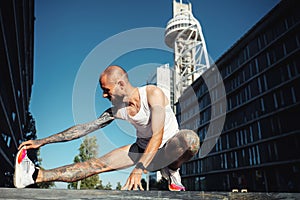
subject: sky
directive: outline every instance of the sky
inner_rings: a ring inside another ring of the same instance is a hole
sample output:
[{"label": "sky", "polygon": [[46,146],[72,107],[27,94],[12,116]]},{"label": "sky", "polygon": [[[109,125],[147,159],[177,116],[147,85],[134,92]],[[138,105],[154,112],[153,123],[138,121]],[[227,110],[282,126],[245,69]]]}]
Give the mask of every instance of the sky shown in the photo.
[{"label": "sky", "polygon": [[[94,119],[110,106],[109,101],[102,98],[102,92],[98,83],[99,74],[109,65],[114,64],[119,65],[128,70],[130,80],[136,86],[143,85],[150,76],[155,68],[162,64],[168,63],[173,66],[173,51],[164,44],[164,30],[168,22],[172,17],[172,0],[35,0],[35,10],[34,79],[33,90],[30,105],[30,111],[35,119],[38,138],[44,138],[64,130],[76,124],[88,122]],[[200,21],[209,56],[215,61],[280,1],[277,0],[189,0],[192,4],[194,17]],[[118,147],[129,144],[135,141],[135,130],[125,122],[116,121],[103,129],[90,134],[90,136],[96,136],[99,147],[99,157]],[[79,152],[78,150],[83,138],[65,143],[59,143],[46,145],[41,148],[42,167],[49,169],[73,163],[74,158]],[[118,181],[124,186],[131,169],[99,174],[105,186],[109,181],[115,189]],[[56,188],[66,188],[66,184],[57,182]]]}]

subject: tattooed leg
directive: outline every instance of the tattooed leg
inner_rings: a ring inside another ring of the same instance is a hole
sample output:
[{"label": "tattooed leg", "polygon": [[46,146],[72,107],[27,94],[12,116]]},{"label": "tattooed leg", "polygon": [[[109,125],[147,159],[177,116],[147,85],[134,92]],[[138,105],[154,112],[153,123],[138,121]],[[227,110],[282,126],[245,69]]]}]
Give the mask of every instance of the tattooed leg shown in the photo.
[{"label": "tattooed leg", "polygon": [[71,182],[77,181],[99,173],[116,170],[121,169],[132,166],[134,163],[128,155],[130,145],[114,150],[107,154],[99,158],[94,158],[87,161],[73,164],[49,170],[40,170],[38,176],[36,180],[37,183],[40,182],[56,181]]}]

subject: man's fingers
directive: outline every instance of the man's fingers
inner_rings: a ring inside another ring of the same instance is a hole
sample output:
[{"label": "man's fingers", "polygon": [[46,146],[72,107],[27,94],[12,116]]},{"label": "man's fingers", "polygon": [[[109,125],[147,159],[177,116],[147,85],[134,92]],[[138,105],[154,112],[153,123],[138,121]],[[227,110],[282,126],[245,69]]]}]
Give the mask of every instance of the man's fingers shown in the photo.
[{"label": "man's fingers", "polygon": [[139,187],[141,191],[144,191],[144,187],[143,189],[142,184],[139,184]]},{"label": "man's fingers", "polygon": [[128,186],[126,185],[128,184],[124,185],[121,189],[122,190],[126,190]]},{"label": "man's fingers", "polygon": [[29,141],[28,141],[21,143],[18,148],[19,151],[22,147],[23,147],[27,145]]},{"label": "man's fingers", "polygon": [[128,187],[124,186],[120,189],[122,190],[126,190],[126,188]]},{"label": "man's fingers", "polygon": [[140,180],[141,179],[133,176],[132,176],[134,174],[131,174],[131,175],[127,180],[125,185],[120,189],[123,190],[139,190],[143,191],[144,189],[141,184]]},{"label": "man's fingers", "polygon": [[126,183],[121,189],[122,190],[126,190],[128,187],[129,181],[128,179]]},{"label": "man's fingers", "polygon": [[134,186],[134,185],[131,181],[128,188],[128,190],[132,190]]},{"label": "man's fingers", "polygon": [[23,142],[19,145],[18,150],[19,150],[24,147],[26,148],[24,149],[29,149],[34,148],[33,145],[33,144],[32,140],[30,140],[28,141]]},{"label": "man's fingers", "polygon": [[134,184],[133,190],[138,190],[138,184]]}]

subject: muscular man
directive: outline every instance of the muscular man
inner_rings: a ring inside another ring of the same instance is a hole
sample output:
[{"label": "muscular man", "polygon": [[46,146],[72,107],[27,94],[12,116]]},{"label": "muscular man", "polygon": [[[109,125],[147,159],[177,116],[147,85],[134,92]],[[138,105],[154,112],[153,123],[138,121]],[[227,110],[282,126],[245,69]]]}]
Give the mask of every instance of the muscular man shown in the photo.
[{"label": "muscular man", "polygon": [[[34,183],[54,181],[74,182],[96,174],[126,168],[131,166],[135,166],[122,189],[125,190],[143,190],[141,183],[141,177],[143,172],[150,171],[161,171],[163,177],[168,180],[170,190],[175,191],[186,190],[181,182],[181,178],[179,172],[179,168],[182,164],[190,159],[198,152],[199,146],[199,138],[196,133],[190,130],[179,130],[177,121],[168,101],[162,90],[155,86],[151,85],[140,87],[133,87],[130,83],[126,71],[118,66],[108,66],[100,76],[100,84],[103,91],[103,96],[112,102],[113,107],[107,110],[97,120],[84,124],[76,125],[66,130],[43,139],[24,141],[19,147],[19,151],[16,158],[16,162],[14,178],[14,183],[17,188],[21,188]],[[76,163],[69,165],[48,170],[43,170],[35,167],[26,154],[28,149],[34,149],[50,143],[69,141],[86,135],[109,124],[113,119],[121,119],[126,120],[136,128],[136,132],[137,138],[134,144],[129,145],[118,148],[99,158],[93,158],[85,162]]]}]

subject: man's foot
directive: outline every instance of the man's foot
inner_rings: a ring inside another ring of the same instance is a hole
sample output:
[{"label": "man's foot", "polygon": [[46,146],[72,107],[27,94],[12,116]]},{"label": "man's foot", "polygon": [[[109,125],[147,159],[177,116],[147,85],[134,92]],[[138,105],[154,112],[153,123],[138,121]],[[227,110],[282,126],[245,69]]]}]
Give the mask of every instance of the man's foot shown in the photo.
[{"label": "man's foot", "polygon": [[163,168],[160,171],[164,179],[165,178],[168,182],[168,186],[170,191],[185,191],[185,187],[182,185],[181,181],[181,177],[179,171],[179,169],[175,170],[175,171],[170,169],[167,167]]},{"label": "man's foot", "polygon": [[27,154],[27,150],[23,147],[22,149],[18,151],[15,162],[15,163],[14,184],[16,188],[23,188],[27,186],[35,183],[33,176],[34,175],[36,170],[38,170],[33,163],[28,157]]}]

